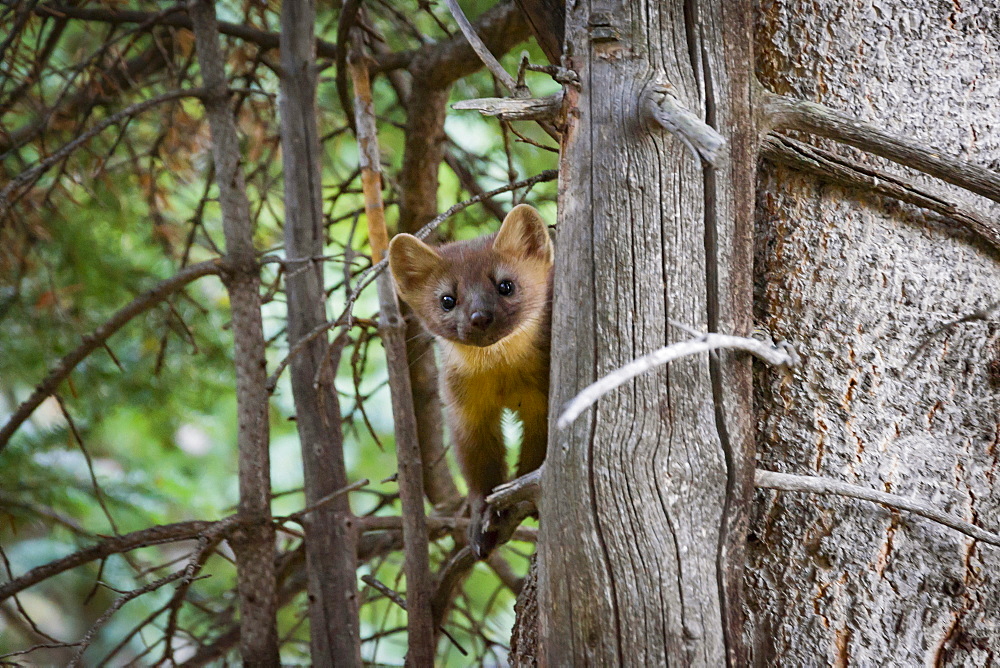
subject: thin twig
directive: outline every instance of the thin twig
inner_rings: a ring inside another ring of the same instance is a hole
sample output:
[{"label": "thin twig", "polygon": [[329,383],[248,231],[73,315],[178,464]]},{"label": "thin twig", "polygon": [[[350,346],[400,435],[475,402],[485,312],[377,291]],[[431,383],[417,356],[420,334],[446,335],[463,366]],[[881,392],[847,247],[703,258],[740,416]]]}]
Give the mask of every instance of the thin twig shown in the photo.
[{"label": "thin twig", "polygon": [[919,500],[912,499],[827,478],[781,473],[757,469],[755,473],[755,485],[760,487],[784,491],[803,492],[827,495],[836,495],[870,501],[892,508],[909,511],[963,533],[977,540],[996,546],[1000,546],[1000,534],[992,533],[949,514],[940,511]]},{"label": "thin twig", "polygon": [[712,333],[707,333],[696,338],[666,346],[637,359],[614,371],[588,386],[566,404],[557,422],[557,428],[562,429],[566,427],[602,396],[635,377],[659,366],[689,355],[725,348],[744,350],[770,364],[778,366],[794,366],[795,356],[786,348],[780,348],[771,343],[748,338]]}]

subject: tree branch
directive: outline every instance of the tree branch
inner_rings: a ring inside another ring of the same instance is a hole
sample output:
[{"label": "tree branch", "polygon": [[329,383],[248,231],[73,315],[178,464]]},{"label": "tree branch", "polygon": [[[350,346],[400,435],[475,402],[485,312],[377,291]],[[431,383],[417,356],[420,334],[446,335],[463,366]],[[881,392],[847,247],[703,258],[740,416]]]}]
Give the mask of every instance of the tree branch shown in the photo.
[{"label": "tree branch", "polygon": [[[405,343],[405,328],[390,276],[386,273],[378,279],[379,315],[379,328],[386,354],[396,443],[399,488],[402,507],[408,609],[407,622],[408,640],[407,665],[428,666],[433,664],[435,636],[431,613],[431,587],[426,520],[424,510],[423,471]],[[367,222],[373,262],[379,262],[387,253],[388,241],[381,191],[381,173],[379,147],[368,70],[362,58],[360,37],[355,29],[348,64],[355,95],[355,118]]]},{"label": "tree branch", "polygon": [[564,93],[560,92],[544,98],[483,98],[458,101],[451,105],[454,110],[476,110],[485,116],[495,116],[504,121],[531,120],[542,120],[551,121],[557,117],[562,107]]},{"label": "tree branch", "polygon": [[910,499],[897,495],[822,477],[787,474],[757,469],[755,475],[755,486],[783,491],[804,492],[826,495],[836,495],[870,501],[895,509],[906,510],[963,533],[977,540],[996,546],[1000,546],[1000,534],[992,533],[949,514],[940,511],[919,500]]},{"label": "tree branch", "polygon": [[932,211],[946,217],[979,236],[995,249],[1000,250],[1000,228],[995,222],[944,198],[921,188],[903,177],[892,175],[773,132],[765,137],[761,144],[761,156],[775,163],[811,173],[848,187],[860,188]]},{"label": "tree branch", "polygon": [[652,369],[680,358],[699,353],[724,348],[743,350],[773,365],[780,366],[793,366],[796,361],[794,352],[787,347],[778,347],[771,343],[748,338],[712,333],[707,333],[696,338],[666,346],[633,361],[603,377],[585,388],[565,405],[557,421],[557,428],[562,429],[568,426],[584,411],[591,406],[602,396],[635,377]]},{"label": "tree branch", "polygon": [[508,92],[516,97],[527,97],[528,91],[517,83],[493,55],[476,32],[456,0],[445,0],[445,3],[466,39],[479,58],[502,85],[506,88]]},{"label": "tree branch", "polygon": [[756,89],[766,117],[764,125],[767,129],[788,129],[806,132],[842,142],[928,174],[1000,203],[1000,174],[969,162],[942,155],[932,148],[889,134],[859,119],[816,103],[797,100],[770,92],[757,83]]},{"label": "tree branch", "polygon": [[106,322],[84,338],[82,344],[61,359],[38,385],[29,398],[19,405],[0,431],[0,453],[12,435],[43,401],[52,394],[61,382],[68,377],[75,367],[93,351],[104,346],[107,340],[124,325],[196,279],[211,274],[219,274],[223,267],[223,261],[216,259],[189,266],[181,270],[174,276],[161,282],[135,299],[117,312]]},{"label": "tree branch", "polygon": [[190,97],[202,97],[206,92],[205,87],[196,89],[172,91],[164,94],[132,105],[112,115],[80,135],[32,167],[26,170],[10,181],[0,192],[0,216],[11,206],[9,196],[13,191],[34,180],[52,166],[65,158],[82,145],[109,127],[157,105],[170,101]]}]

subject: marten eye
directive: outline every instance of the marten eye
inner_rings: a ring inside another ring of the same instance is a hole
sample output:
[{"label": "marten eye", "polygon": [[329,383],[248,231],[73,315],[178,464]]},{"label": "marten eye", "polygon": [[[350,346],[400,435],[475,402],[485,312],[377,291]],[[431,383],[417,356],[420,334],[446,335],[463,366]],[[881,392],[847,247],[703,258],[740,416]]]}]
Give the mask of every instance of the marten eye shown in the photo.
[{"label": "marten eye", "polygon": [[454,297],[450,295],[445,295],[440,298],[440,303],[443,310],[448,311],[452,310],[456,306],[456,301]]},{"label": "marten eye", "polygon": [[511,295],[514,291],[514,285],[512,281],[508,280],[502,280],[498,285],[498,290],[499,294],[503,296],[507,296]]}]

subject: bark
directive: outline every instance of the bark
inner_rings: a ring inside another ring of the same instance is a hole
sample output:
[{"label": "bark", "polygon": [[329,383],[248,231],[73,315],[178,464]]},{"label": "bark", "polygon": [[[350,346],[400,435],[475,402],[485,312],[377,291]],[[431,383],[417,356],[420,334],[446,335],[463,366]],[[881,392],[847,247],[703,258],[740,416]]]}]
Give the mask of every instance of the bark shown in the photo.
[{"label": "bark", "polygon": [[[286,285],[288,316],[288,338],[290,346],[326,321],[325,290],[321,265],[309,259],[323,255],[324,231],[322,208],[320,149],[316,116],[315,11],[314,2],[286,2],[282,4],[281,91],[280,108],[285,190],[285,213],[284,234],[288,267]],[[344,494],[310,512],[304,525],[309,597],[311,659],[316,666],[355,665],[361,664],[354,536],[348,526],[352,517],[348,496]],[[347,485],[340,406],[334,383],[339,352],[327,361],[329,343],[325,335],[311,340],[303,351],[290,360],[290,373],[303,461],[306,505],[310,506]]]},{"label": "bark", "polygon": [[[552,407],[560,406],[591,382],[629,361],[689,335],[667,324],[671,319],[699,329],[746,336],[750,322],[750,266],[753,159],[747,63],[750,58],[749,15],[745,2],[628,3],[612,14],[583,2],[570,7],[566,24],[568,65],[580,74],[582,91],[567,93],[571,121],[563,136],[559,235],[553,321]],[[749,366],[742,354],[726,352],[716,358],[690,357],[634,380],[610,394],[564,431],[552,430],[542,488],[538,586],[542,664],[715,665],[738,662],[741,514],[750,490]],[[644,116],[644,92],[670,83],[674,97],[728,140],[728,157],[715,168],[696,162],[683,143]]]},{"label": "bark", "polygon": [[[1000,499],[995,482],[998,466],[997,388],[989,382],[1000,339],[996,320],[964,322],[929,340],[936,328],[995,301],[1000,285],[996,252],[971,235],[951,230],[932,214],[854,189],[830,185],[784,167],[763,167],[756,234],[757,323],[797,345],[804,362],[790,378],[763,371],[757,376],[761,467],[789,473],[818,475],[919,500],[994,532]],[[1000,584],[994,576],[1000,556],[995,548],[927,520],[857,500],[761,490],[748,548],[748,628],[757,665],[804,664],[990,665],[1000,650]],[[762,7],[757,19],[757,73],[769,89],[849,113],[888,131],[933,146],[936,152],[995,166],[1000,158],[1000,136],[990,128],[1000,90],[1000,8],[995,1],[965,6],[930,2],[858,4],[822,1],[808,4],[779,1]],[[948,199],[995,220],[997,207],[975,196],[893,167],[885,168],[926,188],[946,192]],[[853,157],[857,153],[836,147],[835,152]]]},{"label": "bark", "polygon": [[240,646],[242,660],[248,665],[277,665],[279,659],[276,623],[276,586],[274,568],[274,529],[270,519],[269,425],[265,349],[261,315],[260,280],[253,242],[253,231],[240,161],[239,142],[234,119],[228,103],[229,97],[213,2],[209,0],[192,0],[189,9],[195,35],[197,57],[207,91],[203,98],[210,125],[212,147],[226,249],[226,268],[223,279],[230,296],[235,357],[239,456],[239,514],[243,524],[229,539],[236,554],[241,623]]}]

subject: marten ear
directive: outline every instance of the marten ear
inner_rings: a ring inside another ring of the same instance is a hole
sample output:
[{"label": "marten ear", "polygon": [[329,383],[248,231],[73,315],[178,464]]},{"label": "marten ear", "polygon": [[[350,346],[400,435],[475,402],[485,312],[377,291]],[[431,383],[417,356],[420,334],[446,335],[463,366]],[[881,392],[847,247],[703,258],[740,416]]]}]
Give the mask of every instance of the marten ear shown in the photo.
[{"label": "marten ear", "polygon": [[493,244],[494,250],[501,254],[515,257],[537,259],[552,264],[554,252],[547,228],[539,213],[532,206],[521,204],[512,209],[505,218]]},{"label": "marten ear", "polygon": [[389,245],[389,265],[398,293],[404,301],[411,303],[411,297],[417,296],[424,286],[426,282],[435,272],[442,262],[442,258],[434,249],[417,238],[409,234],[402,233],[394,236]]}]

